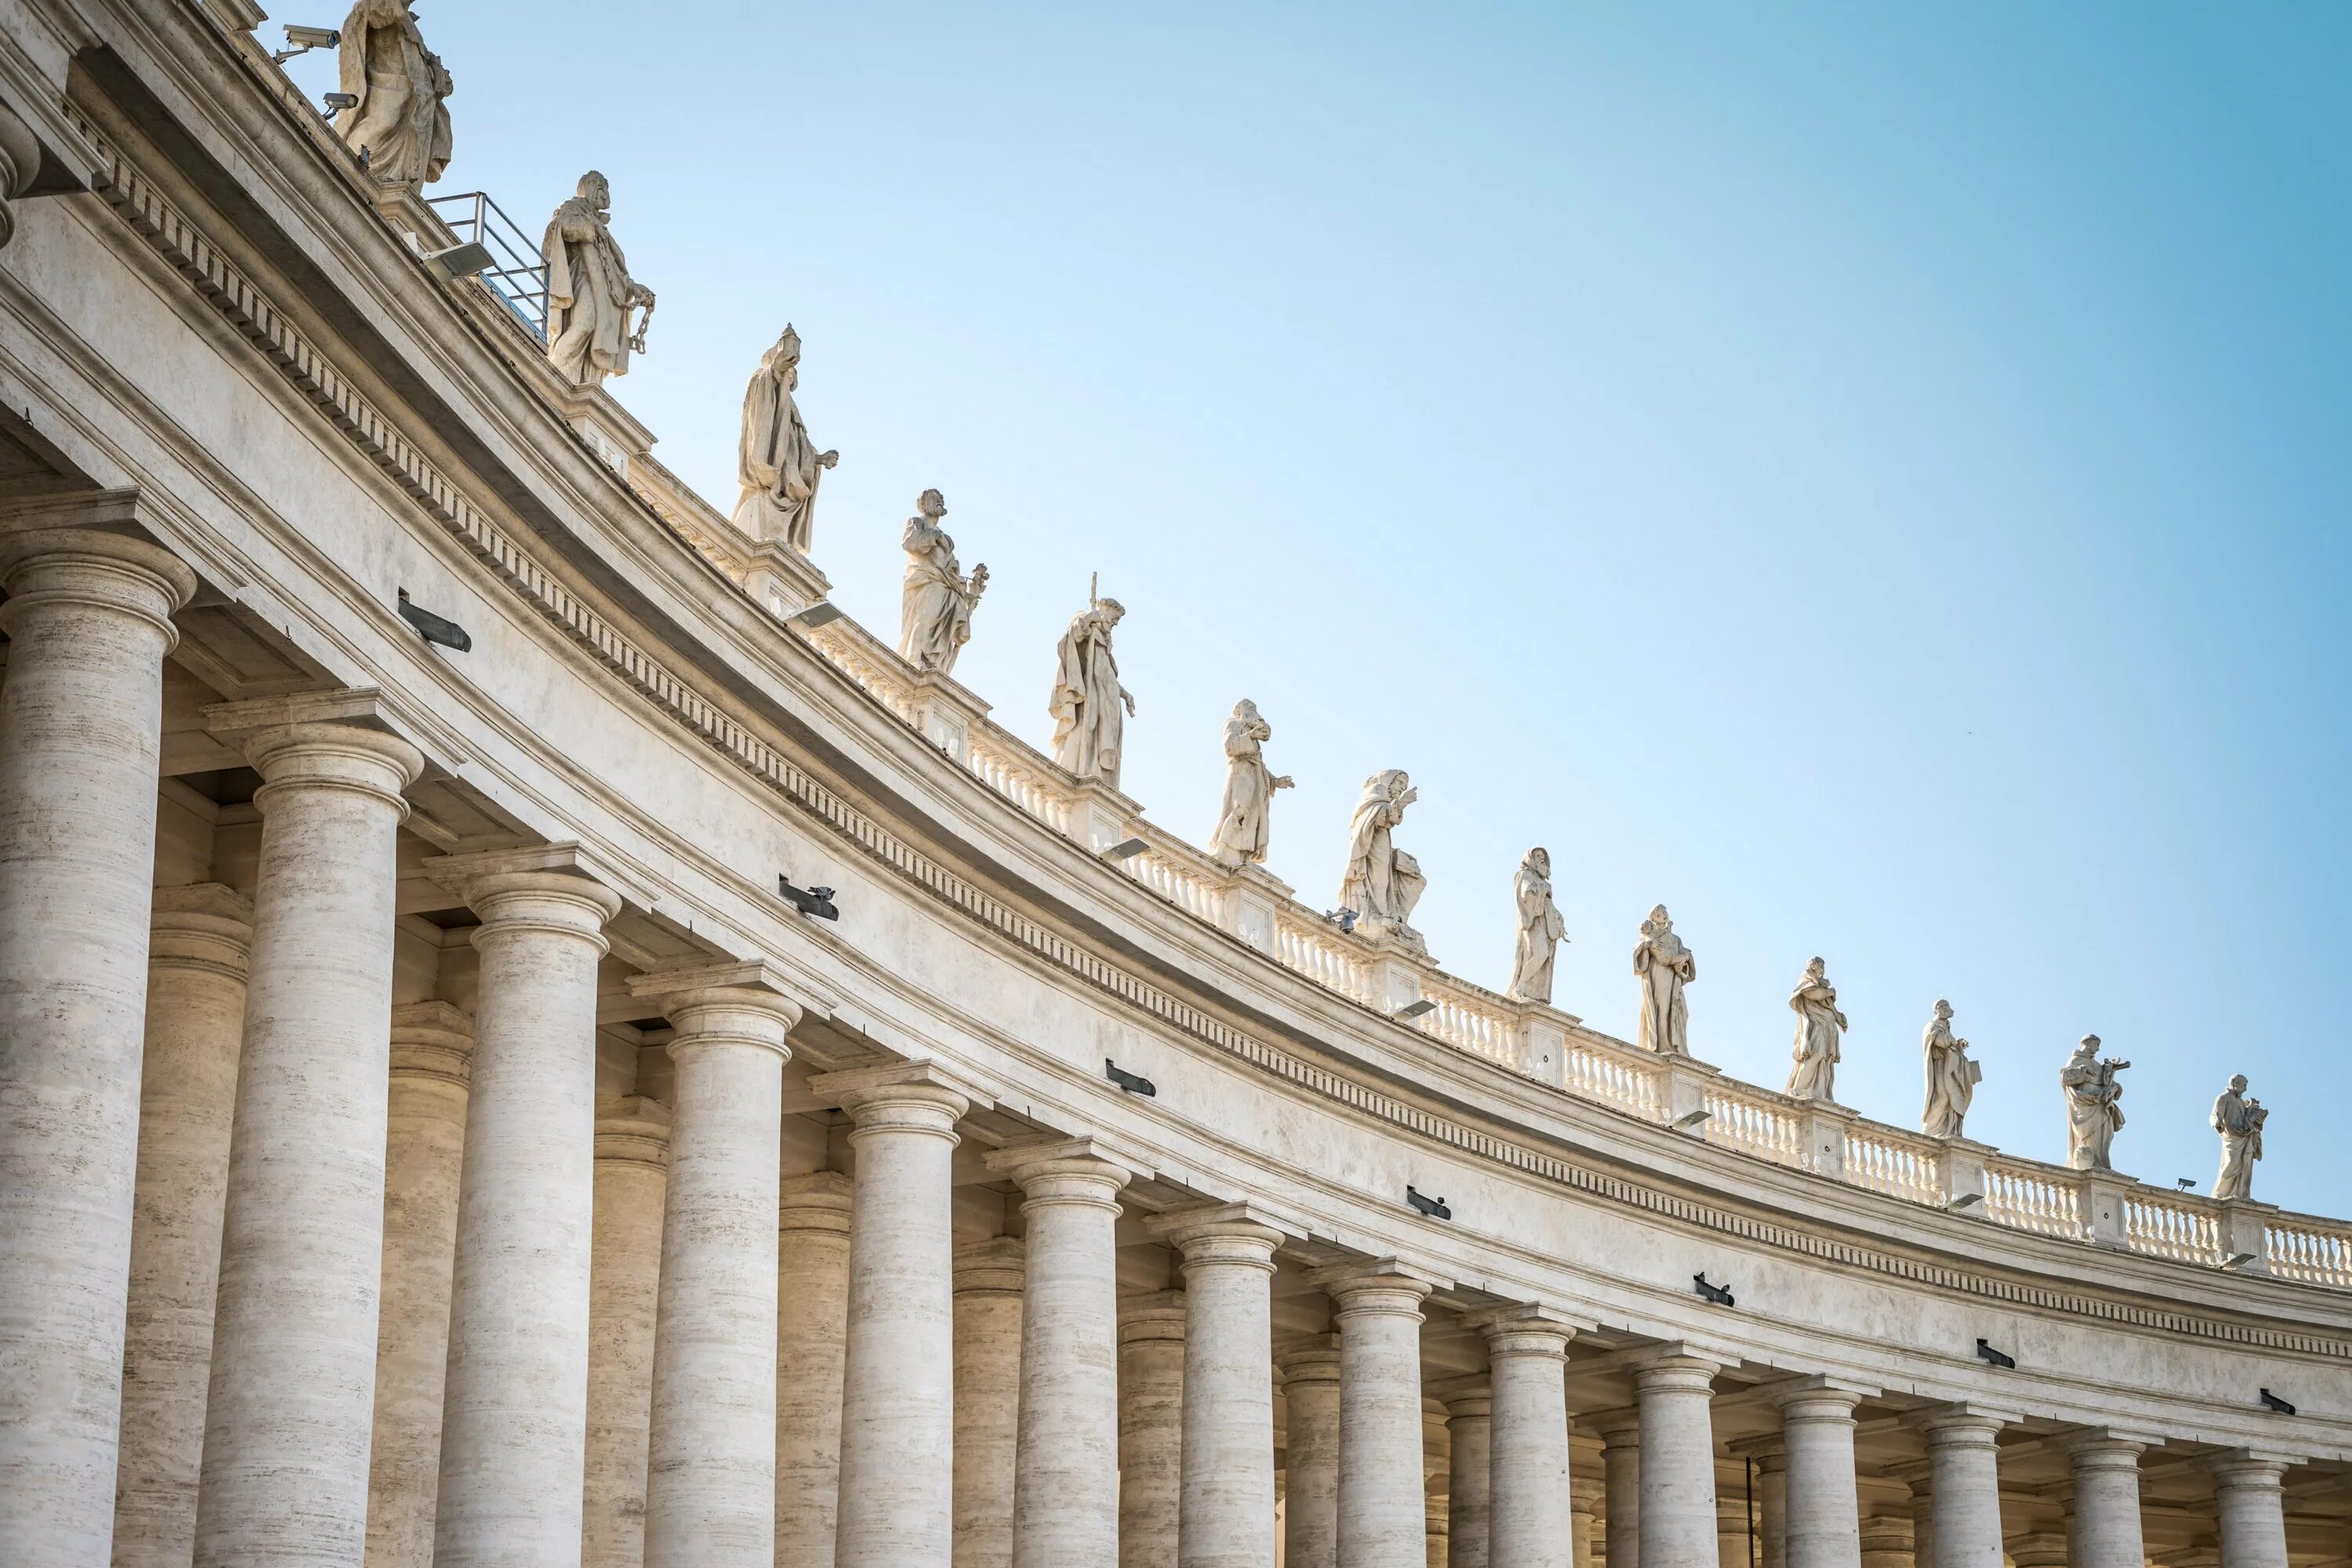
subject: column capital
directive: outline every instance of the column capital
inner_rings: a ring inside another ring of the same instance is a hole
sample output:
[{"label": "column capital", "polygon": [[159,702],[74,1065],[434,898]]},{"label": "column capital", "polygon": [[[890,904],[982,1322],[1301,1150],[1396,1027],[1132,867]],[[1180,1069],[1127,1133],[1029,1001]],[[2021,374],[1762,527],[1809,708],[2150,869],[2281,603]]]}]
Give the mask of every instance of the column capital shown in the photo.
[{"label": "column capital", "polygon": [[256,730],[237,736],[248,759],[264,781],[253,798],[266,816],[271,798],[287,788],[345,789],[384,801],[394,806],[404,822],[410,809],[403,792],[422,774],[425,760],[421,752],[406,741],[385,731],[342,723],[304,722]]},{"label": "column capital", "polygon": [[1882,1391],[1874,1385],[1822,1375],[1811,1375],[1768,1386],[1764,1393],[1780,1411],[1784,1424],[1810,1421],[1832,1421],[1852,1424],[1854,1409],[1863,1398],[1874,1396]]},{"label": "column capital", "polygon": [[828,1233],[846,1237],[849,1233],[852,1216],[854,1186],[848,1176],[829,1170],[785,1177],[780,1183],[779,1209],[779,1232]]},{"label": "column capital", "polygon": [[1456,1418],[1491,1418],[1493,1399],[1491,1377],[1486,1373],[1479,1373],[1460,1375],[1426,1384],[1426,1393],[1444,1406],[1449,1424]]},{"label": "column capital", "polygon": [[1600,1437],[1604,1449],[1638,1447],[1640,1426],[1638,1406],[1627,1406],[1579,1416],[1578,1426],[1590,1430]]},{"label": "column capital", "polygon": [[471,1016],[446,1001],[426,1001],[396,1005],[392,1009],[390,1071],[394,1075],[439,1079],[462,1089],[469,1087],[475,1026]]},{"label": "column capital", "polygon": [[1423,1300],[1435,1289],[1435,1282],[1391,1258],[1343,1262],[1313,1270],[1307,1282],[1327,1291],[1342,1314],[1393,1314],[1421,1319]]},{"label": "column capital", "polygon": [[1271,1273],[1274,1255],[1286,1236],[1257,1206],[1244,1202],[1176,1210],[1147,1217],[1145,1231],[1180,1249],[1187,1268],[1195,1263],[1226,1263],[1259,1267]]},{"label": "column capital", "polygon": [[1275,1362],[1287,1386],[1303,1383],[1337,1383],[1340,1375],[1340,1352],[1336,1334],[1326,1333],[1297,1336],[1286,1340],[1275,1352]]},{"label": "column capital", "polygon": [[1752,1459],[1757,1463],[1759,1474],[1770,1474],[1785,1469],[1787,1454],[1785,1434],[1773,1432],[1730,1441],[1725,1444],[1726,1450],[1736,1457]]},{"label": "column capital", "polygon": [[[194,572],[171,552],[147,541],[92,526],[28,527],[0,534],[0,583],[10,594],[6,605],[0,605],[0,629],[11,628],[26,610],[45,603],[77,603],[125,614],[147,621],[163,634],[166,650],[177,645],[178,632],[170,616],[194,597],[198,584]],[[71,523],[80,519],[62,513],[43,520]]]},{"label": "column capital", "polygon": [[1927,1434],[1931,1447],[1992,1447],[2000,1429],[2021,1421],[2021,1414],[1962,1400],[1912,1413],[1906,1422]]},{"label": "column capital", "polygon": [[1637,1392],[1645,1393],[1654,1390],[1675,1390],[1711,1394],[1714,1380],[1734,1358],[1706,1351],[1687,1342],[1671,1342],[1658,1346],[1650,1356],[1633,1364],[1634,1382]]},{"label": "column capital", "polygon": [[951,1256],[951,1282],[954,1294],[999,1294],[1019,1296],[1024,1292],[1026,1270],[1026,1247],[1020,1239],[1000,1237],[956,1247]]},{"label": "column capital", "polygon": [[641,1095],[606,1099],[598,1104],[594,1138],[595,1160],[639,1163],[664,1169],[667,1167],[672,1117],[667,1106]]},{"label": "column capital", "polygon": [[852,1119],[859,1132],[886,1126],[906,1131],[927,1131],[955,1140],[954,1125],[977,1103],[990,1103],[992,1099],[964,1078],[929,1059],[889,1063],[812,1077],[808,1086],[812,1093],[829,1098]]},{"label": "column capital", "polygon": [[2209,1456],[2202,1461],[2219,1486],[2255,1488],[2278,1487],[2286,1468],[2306,1462],[2305,1457],[2277,1450],[2240,1447],[2224,1450]]},{"label": "column capital", "polygon": [[1182,1342],[1186,1333],[1186,1297],[1181,1289],[1171,1289],[1120,1298],[1118,1302],[1118,1336],[1119,1344],[1156,1341]]},{"label": "column capital", "polygon": [[633,996],[654,1003],[672,1023],[674,1032],[667,1051],[674,1061],[704,1047],[738,1046],[772,1050],[789,1061],[792,1052],[786,1036],[803,1017],[803,1009],[793,996],[782,971],[763,959],[661,968],[631,977],[626,986]]},{"label": "column capital", "polygon": [[220,883],[202,883],[155,889],[152,899],[150,965],[205,970],[241,980],[248,972],[255,914],[252,900]]},{"label": "column capital", "polygon": [[1540,1304],[1507,1303],[1464,1316],[1463,1326],[1478,1331],[1486,1340],[1490,1359],[1521,1356],[1538,1356],[1564,1361],[1568,1343],[1580,1328],[1590,1326]]},{"label": "column capital", "polygon": [[484,930],[498,923],[520,928],[539,927],[596,936],[601,942],[602,927],[619,913],[623,900],[579,854],[577,845],[553,844],[460,856],[428,858],[419,868],[425,876],[458,895],[482,919]]},{"label": "column capital", "polygon": [[1034,1205],[1075,1204],[1118,1210],[1118,1194],[1133,1174],[1124,1165],[1099,1155],[1093,1139],[1079,1137],[1015,1144],[988,1152],[982,1162],[992,1172],[1010,1177],[1024,1194],[1024,1212]]},{"label": "column capital", "polygon": [[2140,1454],[2149,1447],[2162,1446],[2164,1436],[2153,1431],[2095,1426],[2063,1436],[2059,1441],[2074,1469],[2116,1468],[2137,1468]]},{"label": "column capital", "polygon": [[2017,1568],[2065,1568],[2070,1560],[2068,1537],[2062,1531],[2023,1532],[2006,1538],[2001,1544]]}]

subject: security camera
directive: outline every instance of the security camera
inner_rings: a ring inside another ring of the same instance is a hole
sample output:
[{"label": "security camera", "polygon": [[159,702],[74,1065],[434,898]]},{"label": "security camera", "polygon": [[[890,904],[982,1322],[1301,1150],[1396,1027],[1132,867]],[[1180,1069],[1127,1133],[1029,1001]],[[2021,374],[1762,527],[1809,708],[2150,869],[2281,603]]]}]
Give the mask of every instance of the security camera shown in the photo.
[{"label": "security camera", "polygon": [[286,25],[284,30],[289,44],[305,49],[337,47],[341,40],[340,31],[334,28],[291,25]]}]

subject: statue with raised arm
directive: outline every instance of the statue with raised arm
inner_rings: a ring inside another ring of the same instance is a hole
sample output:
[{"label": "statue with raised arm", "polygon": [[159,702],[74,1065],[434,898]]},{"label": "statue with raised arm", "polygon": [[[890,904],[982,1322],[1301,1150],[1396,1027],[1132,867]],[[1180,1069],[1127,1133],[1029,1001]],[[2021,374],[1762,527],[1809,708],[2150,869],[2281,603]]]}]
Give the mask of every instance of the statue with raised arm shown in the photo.
[{"label": "statue with raised arm", "polygon": [[1659,904],[1642,923],[1633,959],[1633,971],[1641,982],[1642,1003],[1636,1043],[1643,1048],[1662,1054],[1688,1056],[1686,984],[1696,980],[1695,956],[1674,931],[1665,906]]},{"label": "statue with raised arm", "polygon": [[1274,774],[1263,759],[1261,747],[1271,738],[1271,729],[1252,700],[1244,699],[1236,704],[1223,728],[1223,743],[1229,765],[1228,778],[1209,847],[1219,863],[1232,868],[1265,862],[1270,839],[1270,808],[1274,791],[1293,787],[1291,777]]},{"label": "statue with raised arm", "polygon": [[1118,785],[1124,717],[1135,713],[1134,699],[1119,683],[1111,642],[1113,629],[1124,616],[1123,606],[1114,599],[1097,599],[1074,619],[1058,645],[1056,674],[1048,706],[1056,724],[1053,742],[1055,761],[1081,780],[1095,780],[1115,790]]},{"label": "statue with raised arm", "polygon": [[1390,936],[1418,949],[1423,939],[1409,925],[1410,917],[1427,884],[1413,857],[1393,846],[1391,834],[1417,795],[1405,771],[1391,768],[1370,777],[1350,820],[1349,858],[1340,892],[1341,905],[1357,912],[1356,931],[1376,941]]},{"label": "statue with raised arm", "polygon": [[437,56],[425,47],[413,12],[404,0],[357,0],[341,26],[339,50],[340,89],[357,103],[338,112],[334,128],[346,142],[362,153],[372,180],[414,191],[440,178],[452,154],[452,128],[446,100],[454,91],[454,81]]},{"label": "statue with raised arm", "polygon": [[[580,177],[574,196],[560,205],[551,216],[541,244],[548,274],[546,338],[549,360],[576,387],[597,387],[609,376],[625,374],[629,353],[645,352],[646,330],[656,303],[653,292],[630,277],[624,256],[609,229],[610,187],[604,176],[593,170]],[[632,319],[641,307],[645,314],[632,325]]]},{"label": "statue with raised arm", "polygon": [[2085,1035],[2060,1075],[2068,1111],[2069,1167],[2079,1170],[2113,1170],[2111,1152],[2114,1136],[2126,1123],[2119,1103],[2123,1089],[2116,1075],[2131,1065],[2128,1061],[2097,1057],[2101,1042],[2096,1035]]},{"label": "statue with raised arm", "polygon": [[1551,1001],[1556,948],[1564,936],[1564,921],[1554,902],[1550,880],[1551,865],[1548,850],[1538,847],[1529,851],[1513,879],[1518,928],[1512,973],[1505,993],[1516,1000],[1547,1005]]},{"label": "statue with raised arm", "polygon": [[1931,1137],[1962,1138],[1964,1119],[1972,1100],[1974,1089],[1981,1078],[1980,1065],[1967,1055],[1969,1041],[1955,1036],[1951,1024],[1953,1010],[1948,1001],[1938,999],[1922,1037],[1927,1086],[1921,1130]]},{"label": "statue with raised arm", "polygon": [[902,631],[898,652],[919,670],[949,674],[971,634],[971,618],[989,579],[985,563],[978,564],[968,577],[961,573],[951,537],[939,525],[947,510],[940,491],[927,489],[919,499],[917,515],[908,519],[902,532],[902,547],[907,556],[902,592]]},{"label": "statue with raised arm", "polygon": [[1834,1068],[1839,1060],[1842,1033],[1848,1027],[1846,1016],[1837,1007],[1835,987],[1826,979],[1824,959],[1812,957],[1790,995],[1790,1005],[1798,1017],[1792,1047],[1792,1069],[1785,1092],[1795,1099],[1833,1101]]},{"label": "statue with raised arm", "polygon": [[731,518],[736,527],[753,541],[780,540],[805,557],[813,545],[813,510],[822,474],[837,464],[838,451],[815,449],[794,401],[803,343],[789,323],[776,344],[765,353],[746,388],[739,445],[739,501]]},{"label": "statue with raised arm", "polygon": [[2221,1137],[2222,1148],[2221,1167],[2210,1195],[2217,1199],[2250,1199],[2253,1163],[2263,1158],[2263,1129],[2268,1114],[2259,1100],[2245,1094],[2250,1082],[2244,1075],[2235,1075],[2214,1104],[2210,1123]]}]

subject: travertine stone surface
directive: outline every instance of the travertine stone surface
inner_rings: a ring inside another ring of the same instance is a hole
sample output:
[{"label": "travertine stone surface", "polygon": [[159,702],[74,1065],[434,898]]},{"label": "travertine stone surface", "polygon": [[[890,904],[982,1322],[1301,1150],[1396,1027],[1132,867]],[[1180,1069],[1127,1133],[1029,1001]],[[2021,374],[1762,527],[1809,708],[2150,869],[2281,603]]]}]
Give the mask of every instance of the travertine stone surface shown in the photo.
[{"label": "travertine stone surface", "polygon": [[1276,1359],[1284,1378],[1286,1454],[1284,1568],[1337,1568],[1341,1354],[1336,1335],[1319,1333],[1286,1343]]},{"label": "travertine stone surface", "polygon": [[777,1254],[775,1563],[778,1568],[799,1563],[831,1563],[836,1534],[843,1356],[845,1349],[852,1187],[847,1176],[828,1171],[783,1178],[780,1187]]},{"label": "travertine stone surface", "polygon": [[458,883],[481,922],[471,938],[479,960],[479,994],[455,1262],[436,1540],[436,1568],[547,1568],[577,1562],[583,1527],[595,1142],[594,1026],[598,962],[605,949],[601,928],[620,908],[617,895],[588,879],[549,870],[505,870],[488,857],[436,872]]},{"label": "travertine stone surface", "polygon": [[1638,1568],[1640,1554],[1640,1421],[1638,1409],[1607,1412],[1594,1417],[1592,1425],[1602,1439],[1602,1463],[1604,1493],[1603,1556],[1609,1568]]},{"label": "travertine stone surface", "polygon": [[1597,1545],[1598,1518],[1604,1498],[1602,1481],[1588,1474],[1572,1474],[1570,1488],[1570,1521],[1573,1568],[1591,1568]]},{"label": "travertine stone surface", "polygon": [[1182,1290],[1167,1290],[1124,1299],[1120,1303],[1119,1395],[1119,1568],[1175,1568],[1178,1556],[1182,1466],[1182,1424],[1187,1309]]},{"label": "travertine stone surface", "polygon": [[[15,1384],[0,1411],[0,1558],[27,1568],[80,1568],[104,1561],[113,1516],[128,1261],[131,1245],[163,659],[177,639],[170,616],[194,593],[194,575],[163,549],[110,534],[44,529],[0,539],[1,626],[12,640],[0,698],[0,1366],[43,1369],[39,1377]],[[0,166],[22,149],[0,139]],[[0,245],[11,226],[0,210]]]},{"label": "travertine stone surface", "polygon": [[1716,1563],[1718,1568],[1753,1568],[1760,1556],[1754,1521],[1746,1498],[1720,1497],[1716,1509]]},{"label": "travertine stone surface", "polygon": [[1712,1383],[1718,1363],[1669,1348],[1668,1352],[1641,1368],[1635,1375],[1639,1421],[1639,1552],[1647,1568],[1704,1568],[1715,1553],[1717,1525],[1711,1416]]},{"label": "travertine stone surface", "polygon": [[646,1568],[773,1568],[775,1559],[776,1436],[782,1074],[791,1053],[786,1038],[802,1010],[772,984],[722,984],[714,971],[688,977],[646,975],[633,984],[635,994],[658,1002],[672,1023],[673,1125],[664,1222],[647,1482]]},{"label": "travertine stone surface", "polygon": [[953,1568],[1009,1568],[1012,1562],[1015,1453],[1019,1398],[1024,1247],[1018,1239],[1001,1237],[956,1249],[953,1265]]},{"label": "travertine stone surface", "polygon": [[1491,1568],[1572,1568],[1569,1433],[1562,1383],[1566,1348],[1574,1328],[1534,1309],[1507,1308],[1469,1320],[1487,1339],[1493,1403],[1488,1559]]},{"label": "travertine stone surface", "polygon": [[1864,1518],[1860,1524],[1859,1552],[1862,1568],[1914,1568],[1914,1543],[1912,1521],[1906,1516],[1878,1515]]},{"label": "travertine stone surface", "polygon": [[1222,1205],[1210,1210],[1171,1214],[1155,1219],[1150,1228],[1178,1247],[1187,1316],[1183,1352],[1180,1563],[1182,1568],[1273,1568],[1276,1558],[1270,1285],[1280,1234],[1243,1205]]},{"label": "travertine stone surface", "polygon": [[2222,1568],[2286,1568],[2289,1562],[2283,1511],[2282,1479],[2288,1461],[2284,1457],[2241,1450],[2225,1451],[2209,1463],[2214,1480]]},{"label": "travertine stone surface", "polygon": [[264,782],[255,799],[263,817],[253,952],[230,1161],[194,1558],[200,1568],[256,1568],[273,1563],[358,1564],[364,1557],[382,1248],[397,827],[407,809],[400,792],[419,774],[423,758],[409,743],[382,732],[338,724],[297,724],[259,732],[246,746]]},{"label": "travertine stone surface", "polygon": [[1491,1445],[1493,1405],[1491,1385],[1484,1375],[1472,1375],[1439,1384],[1433,1390],[1445,1405],[1447,1438],[1446,1538],[1449,1561],[1469,1568],[1488,1568],[1492,1498]]},{"label": "travertine stone surface", "polygon": [[1118,1423],[1117,1255],[1114,1231],[1128,1171],[1094,1154],[1085,1140],[996,1150],[986,1159],[990,1168],[1009,1175],[1024,1194],[1026,1267],[1023,1319],[1019,1429],[1015,1436],[1014,1568],[1117,1568],[1118,1515],[1118,1475],[1103,1459],[1117,1452]]},{"label": "travertine stone surface", "polygon": [[583,1568],[643,1568],[655,1331],[671,1122],[668,1108],[651,1099],[629,1095],[603,1102],[595,1123],[589,1360],[581,1563]]},{"label": "travertine stone surface", "polygon": [[1787,1568],[1859,1568],[1859,1516],[1854,1464],[1854,1410],[1862,1393],[1815,1380],[1777,1389],[1772,1395],[1780,1412],[1786,1454],[1784,1549]]},{"label": "travertine stone surface", "polygon": [[835,1095],[854,1123],[855,1181],[836,1568],[890,1568],[951,1560],[953,1398],[950,1198],[950,1158],[969,1098],[926,1063],[824,1075],[810,1080],[813,1093]]},{"label": "travertine stone surface", "polygon": [[2067,1448],[2074,1488],[2073,1512],[2075,1568],[2142,1568],[2147,1557],[2143,1537],[2139,1480],[2139,1457],[2147,1445],[2138,1436],[2093,1430],[2074,1437]]},{"label": "travertine stone surface", "polygon": [[1340,1448],[1338,1519],[1339,1561],[1348,1568],[1410,1568],[1424,1560],[1428,1515],[1423,1499],[1419,1332],[1429,1282],[1373,1265],[1340,1266],[1313,1277],[1333,1298],[1341,1349]]},{"label": "travertine stone surface", "polygon": [[113,1556],[115,1568],[185,1568],[192,1556],[231,1131],[252,931],[251,901],[217,883],[155,890],[139,1118],[139,1153],[124,1345],[121,1449],[116,1486]]},{"label": "travertine stone surface", "polygon": [[394,1007],[392,1020],[383,1261],[367,1540],[368,1568],[432,1568],[452,1274],[472,1043],[472,1018],[447,1003],[427,1002]]},{"label": "travertine stone surface", "polygon": [[1913,1529],[1913,1568],[1935,1568],[1934,1496],[1932,1472],[1911,1480],[1909,1512]]},{"label": "travertine stone surface", "polygon": [[1927,1436],[1932,1498],[1932,1556],[1936,1568],[2001,1568],[2003,1557],[1996,1436],[2007,1420],[2005,1416],[1960,1405],[1934,1411],[1918,1419]]}]

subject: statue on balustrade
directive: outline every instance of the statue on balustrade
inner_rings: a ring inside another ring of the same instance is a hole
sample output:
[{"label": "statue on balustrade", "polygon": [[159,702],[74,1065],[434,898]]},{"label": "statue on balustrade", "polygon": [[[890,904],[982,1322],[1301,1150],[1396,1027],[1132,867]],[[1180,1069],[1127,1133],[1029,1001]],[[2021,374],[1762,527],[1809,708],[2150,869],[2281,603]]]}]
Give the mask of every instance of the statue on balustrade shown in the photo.
[{"label": "statue on balustrade", "polygon": [[1834,1070],[1840,1057],[1840,1037],[1848,1026],[1846,1016],[1836,1007],[1836,988],[1826,979],[1824,960],[1817,955],[1809,962],[1803,975],[1790,994],[1790,1006],[1799,1016],[1792,1048],[1792,1069],[1785,1092],[1795,1099],[1833,1101]]},{"label": "statue on balustrade", "polygon": [[902,633],[898,652],[919,670],[950,674],[962,647],[970,639],[971,616],[989,580],[985,563],[977,564],[969,576],[962,574],[954,552],[954,541],[939,524],[947,510],[940,491],[927,489],[918,500],[918,514],[908,519],[902,532],[902,547],[908,556],[902,589]]},{"label": "statue on balustrade", "polygon": [[1075,617],[1058,645],[1056,675],[1048,705],[1056,724],[1053,742],[1055,760],[1075,776],[1118,788],[1125,717],[1135,714],[1134,699],[1119,683],[1110,638],[1125,610],[1117,600],[1094,598],[1088,609]]},{"label": "statue on balustrade", "polygon": [[440,58],[425,47],[415,19],[405,0],[358,0],[341,25],[339,52],[340,89],[358,101],[337,114],[334,127],[343,140],[362,154],[371,179],[381,184],[415,190],[440,178],[452,153],[452,127],[446,102],[455,86]]},{"label": "statue on balustrade", "polygon": [[1262,745],[1271,739],[1271,729],[1252,700],[1244,699],[1236,704],[1223,728],[1223,744],[1230,767],[1217,821],[1210,838],[1210,848],[1219,863],[1232,868],[1265,862],[1270,839],[1270,808],[1274,791],[1293,787],[1291,777],[1274,774],[1262,758]]},{"label": "statue on balustrade", "polygon": [[1370,777],[1350,821],[1349,858],[1340,893],[1341,905],[1356,912],[1355,931],[1374,941],[1393,940],[1416,952],[1426,951],[1422,936],[1409,925],[1410,917],[1427,884],[1413,856],[1393,847],[1392,832],[1417,795],[1405,770],[1391,769]]},{"label": "statue on balustrade", "polygon": [[2258,1100],[2245,1095],[2250,1081],[2242,1074],[2231,1078],[2227,1089],[2214,1101],[2210,1124],[2221,1136],[2222,1147],[2221,1162],[2211,1195],[2218,1199],[2251,1199],[2252,1164],[2263,1157],[2263,1129],[2268,1114]]},{"label": "statue on balustrade", "polygon": [[2132,1064],[2126,1060],[2098,1058],[2099,1037],[2085,1035],[2060,1075],[2067,1104],[2069,1141],[2068,1166],[2079,1170],[2112,1170],[2111,1149],[2114,1136],[2126,1123],[2119,1103],[2123,1090],[2116,1076]]},{"label": "statue on balustrade", "polygon": [[[643,353],[655,303],[654,292],[630,277],[624,256],[609,228],[610,186],[604,176],[593,170],[580,177],[575,196],[561,204],[552,216],[542,241],[548,291],[546,333],[549,361],[576,387],[597,387],[609,376],[625,374],[630,353]],[[632,319],[641,307],[645,314],[632,325]]]},{"label": "statue on balustrade", "polygon": [[1953,1010],[1948,1001],[1939,999],[1934,1005],[1934,1015],[1922,1035],[1927,1084],[1922,1129],[1927,1135],[1941,1138],[1962,1138],[1964,1119],[1971,1103],[1975,1088],[1981,1079],[1981,1065],[1967,1055],[1969,1042],[1954,1035],[1951,1025]]},{"label": "statue on balustrade", "polygon": [[1655,906],[1640,926],[1640,938],[1633,956],[1633,970],[1642,984],[1642,1004],[1637,1037],[1640,1047],[1662,1054],[1688,1056],[1686,985],[1696,980],[1695,956],[1675,933],[1664,905]]},{"label": "statue on balustrade", "polygon": [[795,552],[807,556],[813,546],[813,510],[822,474],[837,464],[838,451],[814,449],[794,400],[803,343],[789,323],[776,344],[764,354],[746,390],[739,444],[739,501],[731,518],[736,527],[754,541],[782,540]]},{"label": "statue on balustrade", "polygon": [[1551,1001],[1556,948],[1564,936],[1564,921],[1555,904],[1550,881],[1551,865],[1547,848],[1531,848],[1513,879],[1517,914],[1517,933],[1512,973],[1505,993],[1516,1000],[1548,1005]]}]

